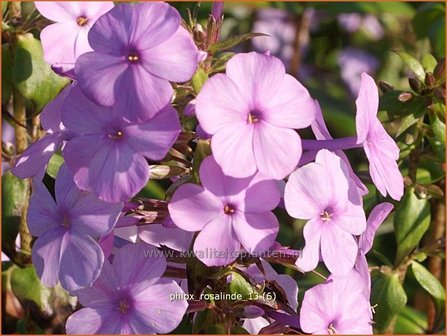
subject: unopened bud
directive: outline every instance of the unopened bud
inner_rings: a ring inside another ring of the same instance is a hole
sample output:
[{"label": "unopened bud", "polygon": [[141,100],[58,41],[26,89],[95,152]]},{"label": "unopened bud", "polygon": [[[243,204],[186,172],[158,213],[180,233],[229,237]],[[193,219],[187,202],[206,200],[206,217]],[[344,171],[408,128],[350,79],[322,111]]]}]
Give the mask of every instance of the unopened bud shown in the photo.
[{"label": "unopened bud", "polygon": [[445,78],[445,59],[443,59],[439,61],[435,68],[433,73],[435,77],[438,80],[443,80],[441,79]]},{"label": "unopened bud", "polygon": [[402,102],[406,102],[410,100],[413,96],[412,93],[408,92],[403,92],[398,96],[398,100]]},{"label": "unopened bud", "polygon": [[205,41],[206,41],[207,36],[202,26],[198,23],[194,26],[193,33],[194,40],[200,43],[202,43]]},{"label": "unopened bud", "polygon": [[391,91],[394,91],[394,87],[392,85],[385,81],[379,81],[379,87],[383,94],[384,93]]},{"label": "unopened bud", "polygon": [[416,93],[418,93],[420,92],[421,84],[419,80],[414,78],[409,78],[409,85],[412,90]]},{"label": "unopened bud", "polygon": [[427,72],[425,79],[425,83],[429,88],[433,88],[436,84],[436,80],[433,74],[429,72],[428,74]]},{"label": "unopened bud", "polygon": [[438,88],[435,88],[433,92],[435,96],[436,97],[441,100],[444,101],[445,101],[445,89],[441,87],[436,87]]}]

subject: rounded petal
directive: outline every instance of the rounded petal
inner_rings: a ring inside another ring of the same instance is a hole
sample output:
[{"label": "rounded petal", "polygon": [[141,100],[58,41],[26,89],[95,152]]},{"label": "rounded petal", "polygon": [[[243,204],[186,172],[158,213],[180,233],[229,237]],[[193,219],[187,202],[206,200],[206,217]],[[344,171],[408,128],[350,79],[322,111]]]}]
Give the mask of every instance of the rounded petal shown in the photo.
[{"label": "rounded petal", "polygon": [[337,275],[346,275],[353,267],[357,256],[358,250],[357,244],[352,234],[349,233],[339,228],[333,223],[328,222],[325,226],[323,223],[323,229],[321,233],[321,252],[323,261],[331,273]]},{"label": "rounded petal", "polygon": [[377,87],[373,79],[366,73],[362,73],[361,77],[361,81],[359,93],[356,103],[357,110],[356,113],[356,129],[357,133],[358,143],[363,143],[367,138],[371,129],[371,127],[377,119],[377,113],[379,105],[379,95]]},{"label": "rounded petal", "polygon": [[154,224],[150,225],[140,226],[138,235],[141,240],[147,243],[158,247],[165,246],[178,251],[187,251],[191,245],[193,237],[193,233],[184,230],[176,227],[168,227],[161,224]]},{"label": "rounded petal", "polygon": [[345,231],[354,235],[360,235],[365,231],[366,227],[366,217],[362,206],[353,204],[348,201],[345,206],[343,210],[338,212],[334,215],[333,220],[339,227]]},{"label": "rounded petal", "polygon": [[149,167],[144,157],[140,154],[136,153],[122,142],[116,143],[112,140],[106,139],[101,136],[92,135],[75,138],[69,141],[64,150],[64,155],[67,165],[74,174],[75,183],[82,190],[91,190],[102,200],[113,203],[124,201],[136,194],[145,186],[149,178]]},{"label": "rounded petal", "polygon": [[372,247],[375,234],[378,228],[383,222],[392,210],[394,206],[390,203],[385,202],[375,206],[372,210],[368,218],[365,232],[362,234],[359,240],[359,248],[366,254]]},{"label": "rounded petal", "polygon": [[153,246],[141,242],[134,244],[128,244],[120,248],[116,254],[113,261],[113,267],[115,271],[118,287],[125,287],[127,286],[134,287],[134,292],[135,294],[158,281],[165,271],[166,269],[166,259],[158,249]]},{"label": "rounded petal", "polygon": [[37,274],[41,280],[42,284],[48,287],[52,287],[57,284],[59,280],[60,257],[62,241],[66,230],[63,225],[43,233],[35,242],[32,249],[32,260]]},{"label": "rounded petal", "polygon": [[121,312],[119,310],[112,307],[103,306],[99,308],[84,308],[77,311],[68,317],[65,328],[67,333],[68,334],[121,334],[123,321]]},{"label": "rounded petal", "polygon": [[48,134],[40,139],[25,150],[18,158],[14,166],[10,171],[16,176],[23,179],[43,174],[49,161],[54,153],[58,150],[62,142],[60,134]]},{"label": "rounded petal", "polygon": [[110,106],[114,105],[118,95],[125,95],[126,91],[121,91],[125,85],[122,84],[123,78],[129,77],[128,73],[131,73],[129,66],[125,61],[124,57],[95,52],[88,52],[78,57],[75,66],[75,71],[78,82],[84,94],[90,99],[98,104],[105,106]]},{"label": "rounded petal", "polygon": [[164,158],[170,148],[176,140],[181,130],[179,119],[176,111],[172,106],[168,105],[160,111],[151,119],[145,122],[137,124],[130,124],[123,129],[126,143],[136,152],[143,154],[144,156],[153,160],[160,160]]},{"label": "rounded petal", "polygon": [[59,277],[62,287],[66,289],[67,291],[72,292],[81,288],[88,287],[92,285],[99,275],[104,261],[104,256],[100,247],[96,241],[88,235],[79,233],[73,230],[69,230],[64,236],[61,248],[61,250]]},{"label": "rounded petal", "polygon": [[56,22],[71,21],[75,21],[79,14],[78,7],[75,3],[69,2],[60,2],[36,1],[35,4],[36,8],[40,13],[43,16],[51,20]]},{"label": "rounded petal", "polygon": [[289,275],[283,274],[279,274],[275,280],[284,291],[286,295],[288,302],[289,306],[295,311],[297,310],[298,304],[298,287],[297,283],[295,279]]},{"label": "rounded petal", "polygon": [[320,165],[316,163],[311,163],[301,167],[291,174],[285,187],[284,200],[287,212],[294,218],[307,219],[319,217],[322,212],[329,203],[330,196],[328,188],[329,182],[325,169]]},{"label": "rounded petal", "polygon": [[303,234],[305,241],[305,246],[302,251],[300,257],[296,261],[296,266],[301,270],[305,272],[311,271],[317,267],[319,261],[320,255],[320,243],[322,231],[322,226],[321,221],[317,220],[309,220],[304,227]]},{"label": "rounded petal", "polygon": [[233,228],[238,238],[245,250],[251,254],[255,254],[269,250],[272,246],[279,231],[279,224],[277,218],[272,212],[258,213],[243,213],[238,211],[232,216],[233,220]]},{"label": "rounded petal", "polygon": [[300,137],[296,132],[290,129],[280,128],[261,121],[255,124],[253,139],[253,149],[258,169],[264,175],[277,180],[282,179],[293,171],[297,167],[302,151]]},{"label": "rounded petal", "polygon": [[273,98],[263,103],[262,112],[263,120],[275,126],[287,128],[292,128],[296,129],[308,127],[312,123],[315,118],[315,104],[305,87],[293,77],[289,75],[285,75],[283,80],[279,88]]},{"label": "rounded petal", "polygon": [[154,333],[163,334],[168,333],[175,329],[180,323],[186,311],[188,304],[186,300],[171,300],[171,296],[176,294],[183,295],[183,291],[175,281],[167,279],[160,279],[157,283],[149,287],[134,297],[135,303],[135,312],[132,314],[130,323],[133,329],[136,334],[143,334]]},{"label": "rounded petal", "polygon": [[224,213],[224,207],[220,200],[210,192],[194,184],[184,184],[177,189],[168,205],[170,215],[174,223],[180,228],[187,231],[198,231],[204,228],[205,225]]},{"label": "rounded petal", "polygon": [[241,178],[251,176],[257,171],[257,167],[253,150],[253,139],[254,129],[252,126],[244,124],[235,124],[230,127],[226,127],[219,130],[211,139],[211,145],[214,157],[216,161],[222,169],[224,174],[232,177]]},{"label": "rounded petal", "polygon": [[233,81],[227,76],[223,74],[217,74],[205,82],[196,100],[196,115],[201,126],[204,131],[209,134],[213,134],[222,129],[230,128],[237,124],[246,125],[249,111],[250,110],[247,99],[243,95],[238,89]]},{"label": "rounded petal", "polygon": [[153,47],[142,52],[143,65],[147,71],[156,76],[174,82],[185,82],[191,79],[195,72],[198,65],[197,61],[198,54],[198,50],[190,35],[185,28],[180,26],[175,34],[165,41]]},{"label": "rounded petal", "polygon": [[267,211],[272,210],[277,207],[280,201],[280,193],[279,193],[277,181],[271,180],[265,180],[259,179],[258,175],[255,175],[254,179],[250,183],[250,185],[245,192],[244,205],[244,211],[247,212],[259,213]]},{"label": "rounded petal", "polygon": [[244,319],[244,321],[242,327],[247,330],[250,334],[255,335],[259,333],[261,329],[265,327],[270,325],[269,321],[266,319],[262,317],[258,317],[256,318]]},{"label": "rounded petal", "polygon": [[54,133],[62,130],[63,126],[61,125],[62,121],[62,113],[63,109],[67,107],[64,103],[66,99],[75,85],[67,85],[52,101],[47,104],[39,116],[42,127],[47,131]]},{"label": "rounded petal", "polygon": [[220,266],[227,265],[235,260],[240,250],[240,243],[232,226],[232,218],[228,215],[223,214],[216,218],[206,225],[196,238],[193,250],[198,259],[208,266]]},{"label": "rounded petal", "polygon": [[226,73],[236,85],[241,93],[248,99],[250,109],[258,109],[263,110],[263,105],[272,100],[280,89],[285,76],[285,69],[283,63],[276,57],[254,52],[239,54],[232,57],[228,62],[226,68]]},{"label": "rounded petal", "polygon": [[89,22],[92,26],[92,21],[94,22],[99,17],[111,10],[114,6],[113,2],[107,1],[95,1],[87,2],[83,1],[81,2],[72,2],[72,4],[77,4],[80,11],[89,19]]},{"label": "rounded petal", "polygon": [[300,311],[300,325],[303,331],[307,333],[322,334],[329,334],[327,329],[332,320],[335,309],[334,305],[331,303],[332,297],[331,297],[326,284],[318,285],[311,288],[305,292]]}]

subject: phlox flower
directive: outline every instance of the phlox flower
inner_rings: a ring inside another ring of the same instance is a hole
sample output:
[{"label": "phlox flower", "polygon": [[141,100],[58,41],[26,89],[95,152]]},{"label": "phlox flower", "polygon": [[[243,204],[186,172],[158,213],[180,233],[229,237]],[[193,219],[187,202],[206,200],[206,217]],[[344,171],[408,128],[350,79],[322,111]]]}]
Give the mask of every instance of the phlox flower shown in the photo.
[{"label": "phlox flower", "polygon": [[305,292],[300,311],[300,324],[303,331],[307,333],[318,334],[372,334],[372,328],[370,316],[371,307],[368,300],[363,296],[363,290],[365,285],[358,273],[352,271],[345,277],[337,277],[328,279],[326,283],[315,286]]},{"label": "phlox flower", "polygon": [[54,153],[61,148],[65,140],[71,139],[72,133],[67,131],[61,120],[62,110],[65,100],[73,86],[70,85],[65,88],[56,96],[54,100],[47,104],[40,115],[41,126],[46,131],[46,135],[29,146],[17,159],[11,171],[13,174],[22,179],[37,176],[43,175],[47,165]]},{"label": "phlox flower", "polygon": [[70,93],[65,102],[62,118],[64,125],[71,131],[76,134],[66,145],[63,155],[67,165],[74,174],[75,182],[80,189],[92,191],[101,199],[107,202],[113,202],[124,201],[133,196],[145,186],[149,178],[149,166],[145,158],[153,160],[161,160],[166,154],[177,138],[180,131],[180,124],[176,110],[171,105],[166,105],[151,118],[141,122],[129,122],[123,116],[123,111],[119,106],[107,107],[97,105],[91,101],[76,87]]},{"label": "phlox flower", "polygon": [[66,323],[67,334],[144,334],[169,333],[179,325],[188,305],[185,300],[178,300],[170,301],[170,294],[185,294],[179,285],[173,280],[161,278],[167,267],[166,260],[155,247],[142,243],[128,244],[118,250],[113,260],[113,265],[106,260],[101,274],[92,287],[76,291],[79,301],[84,307],[70,316]]},{"label": "phlox flower", "polygon": [[242,245],[251,254],[266,251],[271,247],[277,234],[279,226],[277,219],[271,210],[275,208],[279,202],[280,197],[274,181],[264,180],[259,176],[244,178],[236,178],[225,176],[211,155],[202,162],[199,173],[202,187],[191,183],[185,184],[179,187],[174,194],[168,206],[169,212],[174,223],[181,229],[192,232],[200,231],[194,243],[193,250],[197,257],[208,266],[226,265],[234,261],[237,257]]},{"label": "phlox flower", "polygon": [[72,2],[36,1],[35,5],[38,11],[45,17],[56,23],[49,25],[43,29],[40,36],[44,53],[45,61],[59,72],[69,72],[73,70],[77,58],[82,54],[91,50],[87,37],[90,29],[99,17],[113,8],[114,4],[110,1],[100,2],[92,1]]},{"label": "phlox flower", "polygon": [[181,25],[181,18],[176,9],[165,3],[151,2],[136,4],[120,4],[98,19],[90,31],[88,36],[89,42],[94,51],[84,54],[78,58],[75,68],[76,76],[83,91],[88,97],[100,105],[109,106],[117,104],[123,114],[127,114],[128,119],[141,121],[153,116],[169,102],[173,93],[170,82],[185,82],[191,78],[197,67],[198,50],[188,32]]},{"label": "phlox flower", "polygon": [[373,181],[380,193],[385,197],[388,193],[394,200],[400,200],[404,191],[404,182],[396,161],[399,159],[399,149],[395,142],[387,133],[378,119],[377,114],[379,103],[379,96],[377,87],[373,79],[364,72],[361,77],[361,84],[359,94],[356,103],[357,108],[356,119],[357,143],[362,144],[370,164],[369,169],[370,174]]},{"label": "phlox flower", "polygon": [[310,163],[298,169],[291,174],[285,188],[285,204],[287,212],[293,217],[308,220],[304,228],[305,246],[300,257],[296,260],[296,265],[303,271],[313,270],[317,265],[321,254],[322,259],[331,273],[339,275],[345,275],[353,268],[356,258],[358,249],[356,241],[353,235],[360,235],[366,229],[366,218],[361,204],[358,197],[349,196],[350,179],[346,165],[340,157],[327,150],[319,150],[314,163]]},{"label": "phlox flower", "polygon": [[196,109],[197,118],[203,130],[212,136],[211,145],[214,157],[226,175],[241,178],[251,176],[258,171],[265,176],[274,179],[281,179],[293,171],[299,161],[302,151],[300,137],[294,129],[308,127],[313,120],[315,113],[314,104],[308,92],[295,78],[286,74],[284,66],[280,60],[272,56],[253,52],[234,56],[228,61],[225,74],[218,74],[206,81],[197,98]]},{"label": "phlox flower", "polygon": [[100,201],[92,193],[80,191],[73,182],[73,176],[66,166],[62,165],[59,170],[55,185],[55,201],[42,182],[36,179],[33,182],[33,190],[30,200],[27,221],[31,234],[38,237],[32,248],[32,258],[36,271],[45,286],[55,286],[59,280],[63,288],[71,292],[80,288],[90,286],[99,276],[104,259],[103,251],[95,240],[113,229],[123,205],[121,203],[113,204]]}]

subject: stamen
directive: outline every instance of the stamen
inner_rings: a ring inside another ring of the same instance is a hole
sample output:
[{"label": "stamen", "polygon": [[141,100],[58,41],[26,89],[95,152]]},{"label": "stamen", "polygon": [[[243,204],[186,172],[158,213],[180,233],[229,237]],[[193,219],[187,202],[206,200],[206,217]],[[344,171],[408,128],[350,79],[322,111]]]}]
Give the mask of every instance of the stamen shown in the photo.
[{"label": "stamen", "polygon": [[81,17],[78,17],[76,21],[79,26],[85,26],[83,25],[87,24],[88,20],[88,18],[83,16],[79,16]]},{"label": "stamen", "polygon": [[333,324],[331,323],[330,323],[327,329],[330,335],[333,335],[338,333]]},{"label": "stamen", "polygon": [[121,299],[119,305],[119,309],[123,314],[127,312],[129,309],[129,305],[126,299]]},{"label": "stamen", "polygon": [[117,132],[113,134],[109,134],[108,137],[113,140],[116,140],[122,137],[123,136],[123,132],[121,131],[117,131]]},{"label": "stamen", "polygon": [[236,211],[235,210],[232,205],[226,205],[224,208],[225,215],[226,214],[232,214]]},{"label": "stamen", "polygon": [[62,225],[66,228],[69,228],[70,226],[70,222],[68,218],[64,216]]},{"label": "stamen", "polygon": [[321,219],[326,222],[330,220],[331,220],[331,219],[333,215],[333,214],[328,211],[329,210],[324,210],[323,213],[320,214]]},{"label": "stamen", "polygon": [[249,113],[248,116],[248,123],[251,124],[258,122],[259,120],[257,116],[255,114]]},{"label": "stamen", "polygon": [[139,56],[135,54],[132,54],[128,56],[128,60],[133,63],[135,63],[139,60]]}]

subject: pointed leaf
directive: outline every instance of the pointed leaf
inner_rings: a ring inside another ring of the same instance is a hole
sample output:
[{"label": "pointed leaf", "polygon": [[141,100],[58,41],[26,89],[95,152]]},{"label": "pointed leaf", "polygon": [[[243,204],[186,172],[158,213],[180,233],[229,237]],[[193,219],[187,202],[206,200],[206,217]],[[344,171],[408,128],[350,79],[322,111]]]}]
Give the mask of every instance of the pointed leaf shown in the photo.
[{"label": "pointed leaf", "polygon": [[208,51],[212,53],[214,53],[218,51],[227,50],[243,42],[258,36],[269,36],[267,35],[268,34],[252,32],[254,33],[248,33],[235,36],[233,36],[224,41],[213,44],[208,47]]}]

